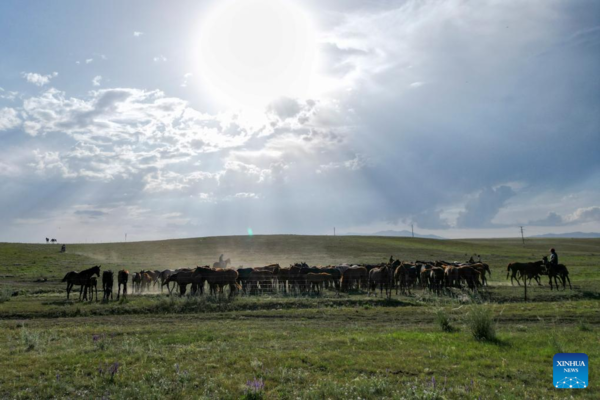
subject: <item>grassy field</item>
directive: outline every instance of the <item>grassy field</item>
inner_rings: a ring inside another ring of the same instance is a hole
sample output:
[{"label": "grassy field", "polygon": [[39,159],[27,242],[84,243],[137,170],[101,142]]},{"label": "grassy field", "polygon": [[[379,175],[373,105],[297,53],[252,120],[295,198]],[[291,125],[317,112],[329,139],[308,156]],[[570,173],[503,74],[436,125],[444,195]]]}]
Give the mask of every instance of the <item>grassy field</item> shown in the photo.
[{"label": "grassy field", "polygon": [[[0,244],[0,384],[0,398],[291,398],[370,398],[445,399],[600,398],[598,366],[600,350],[600,240],[529,240],[524,247],[517,240],[436,240],[364,237],[255,236],[207,238],[133,243],[67,245],[67,253],[61,254],[57,245]],[[418,290],[411,296],[394,295],[391,300],[329,292],[319,296],[289,296],[281,294],[235,298],[231,301],[209,297],[169,297],[165,294],[131,295],[127,300],[108,304],[67,301],[61,280],[66,272],[101,264],[103,269],[160,269],[212,264],[221,253],[233,260],[233,266],[260,266],[276,262],[284,265],[302,260],[317,265],[386,261],[390,255],[405,260],[425,259],[464,260],[477,253],[493,267],[490,288],[476,295],[456,290],[452,296],[436,297]],[[523,290],[506,282],[507,262],[541,259],[551,246],[556,247],[562,263],[568,265],[574,290],[551,292],[547,286],[529,288],[529,302],[522,302]],[[552,356],[558,352],[584,352],[590,357],[590,384],[586,390],[565,391],[552,388]],[[491,314],[496,337],[477,341],[471,333],[474,317],[482,312]],[[451,329],[443,330],[439,320],[448,320]]]}]

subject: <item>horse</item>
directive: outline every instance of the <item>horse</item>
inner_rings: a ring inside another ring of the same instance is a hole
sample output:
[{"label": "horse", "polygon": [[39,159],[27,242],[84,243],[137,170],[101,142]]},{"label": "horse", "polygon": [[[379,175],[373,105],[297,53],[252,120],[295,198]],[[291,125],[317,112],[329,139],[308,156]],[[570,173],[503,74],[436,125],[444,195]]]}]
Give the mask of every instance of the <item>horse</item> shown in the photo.
[{"label": "horse", "polygon": [[[160,272],[159,276],[161,289],[161,293],[163,292],[163,288],[166,284],[166,280],[169,279],[167,278],[176,272],[175,270],[172,270],[168,269],[170,270],[165,270],[161,272]],[[170,294],[172,293],[172,289],[167,283],[167,288]]]},{"label": "horse", "polygon": [[543,262],[546,267],[547,272],[548,272],[550,288],[553,290],[552,279],[554,279],[555,285],[558,291],[559,287],[557,280],[557,276],[561,280],[564,290],[566,290],[566,282],[568,282],[571,290],[572,288],[567,267],[563,264],[554,265],[548,262],[548,259],[545,255],[543,258]]},{"label": "horse", "polygon": [[50,239],[46,237],[46,243],[49,243],[50,241]]},{"label": "horse", "polygon": [[467,284],[470,289],[474,290],[481,285],[480,279],[481,272],[475,268],[471,266],[462,266],[457,268],[457,273],[459,280],[464,280]]},{"label": "horse", "polygon": [[394,279],[396,282],[396,294],[398,294],[398,288],[402,294],[410,294],[410,287],[416,283],[418,274],[416,265],[410,264],[412,263],[402,262],[400,266],[396,270],[394,273]]},{"label": "horse", "polygon": [[187,285],[192,284],[192,294],[195,294],[197,289],[198,280],[192,276],[194,271],[190,269],[180,269],[166,278],[165,285],[167,285],[171,282],[173,282],[179,286],[180,290],[180,296],[184,296],[187,290]]},{"label": "horse", "polygon": [[508,279],[510,274],[511,284],[513,287],[514,285],[513,279],[516,280],[519,286],[521,285],[519,278],[519,275],[523,275],[523,271],[527,268],[528,263],[524,263],[517,262],[513,263],[509,263],[507,267],[507,275],[506,279]]},{"label": "horse", "polygon": [[439,295],[441,291],[444,286],[445,270],[443,267],[434,266],[428,270],[429,274],[429,278],[430,290],[435,291]]},{"label": "horse", "polygon": [[153,281],[153,277],[151,275],[152,271],[143,271],[143,269],[140,273],[141,279],[140,285],[142,293],[145,288],[148,291],[150,291],[150,285],[151,285]]},{"label": "horse", "polygon": [[132,281],[133,287],[133,292],[141,292],[141,290],[142,276],[140,272],[135,272],[133,275]]},{"label": "horse", "polygon": [[216,262],[213,264],[213,268],[220,268],[225,269],[231,262],[230,258],[227,259],[223,261],[221,261]]},{"label": "horse", "polygon": [[67,282],[67,300],[69,300],[70,293],[74,285],[78,285],[81,286],[80,293],[80,298],[85,285],[87,285],[90,278],[94,275],[100,276],[100,270],[101,266],[98,265],[80,272],[72,271],[67,273],[64,277],[61,282]]},{"label": "horse", "polygon": [[341,287],[342,291],[348,291],[352,289],[355,283],[357,290],[360,289],[361,285],[364,287],[367,286],[368,280],[368,273],[367,268],[358,266],[354,266],[343,272],[341,282]]},{"label": "horse", "polygon": [[123,286],[123,298],[126,298],[127,292],[127,285],[129,278],[129,271],[123,269],[118,272],[118,293],[117,300],[119,300],[121,291],[121,286]]},{"label": "horse", "polygon": [[250,287],[250,293],[258,293],[260,285],[260,292],[271,292],[273,288],[273,281],[274,275],[272,271],[267,270],[263,270],[253,269],[250,273],[248,278],[248,282]]},{"label": "horse", "polygon": [[211,288],[211,292],[218,293],[223,293],[223,287],[228,285],[230,288],[229,298],[233,297],[236,291],[242,288],[237,282],[238,276],[238,271],[231,269],[225,269],[217,270],[206,267],[197,267],[192,274],[192,278],[196,280],[206,280]]},{"label": "horse", "polygon": [[108,271],[104,271],[102,275],[103,297],[103,301],[108,301],[108,300],[113,298],[113,292],[114,276],[113,271],[109,270]]},{"label": "horse", "polygon": [[91,276],[84,288],[84,292],[83,299],[87,301],[87,294],[89,289],[90,297],[89,302],[93,301],[94,297],[94,291],[96,295],[96,301],[98,301],[97,284],[97,278],[93,276]]},{"label": "horse", "polygon": [[57,243],[57,239],[53,238],[51,239],[51,243],[54,243],[52,244]]},{"label": "horse", "polygon": [[370,296],[371,292],[375,292],[378,284],[380,288],[380,296],[383,296],[383,289],[385,286],[386,293],[386,297],[391,297],[391,283],[392,279],[391,272],[391,268],[386,265],[380,268],[374,268],[369,271],[369,275],[368,296]]},{"label": "horse", "polygon": [[480,272],[481,276],[482,284],[486,286],[488,285],[487,283],[486,272],[491,276],[491,271],[489,265],[485,263],[475,263],[468,265],[476,269]]},{"label": "horse", "polygon": [[323,272],[321,273],[309,273],[305,275],[306,282],[309,289],[309,294],[311,290],[316,294],[320,294],[320,289],[323,284],[328,281],[332,280],[332,275]]}]

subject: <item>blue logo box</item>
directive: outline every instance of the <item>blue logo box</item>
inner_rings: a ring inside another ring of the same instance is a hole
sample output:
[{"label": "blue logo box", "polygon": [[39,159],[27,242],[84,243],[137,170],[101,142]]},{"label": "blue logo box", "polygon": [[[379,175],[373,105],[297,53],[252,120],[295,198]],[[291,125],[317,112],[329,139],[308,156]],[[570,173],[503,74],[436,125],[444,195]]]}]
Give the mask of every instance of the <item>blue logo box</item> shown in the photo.
[{"label": "blue logo box", "polygon": [[553,358],[553,387],[561,389],[582,389],[587,388],[589,382],[588,379],[588,356],[583,353],[556,353]]}]

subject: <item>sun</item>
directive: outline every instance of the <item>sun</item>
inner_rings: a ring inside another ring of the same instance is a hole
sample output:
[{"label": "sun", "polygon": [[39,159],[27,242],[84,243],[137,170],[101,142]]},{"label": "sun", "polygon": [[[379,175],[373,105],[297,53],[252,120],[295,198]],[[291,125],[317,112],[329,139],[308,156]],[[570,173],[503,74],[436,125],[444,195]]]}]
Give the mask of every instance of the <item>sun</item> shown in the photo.
[{"label": "sun", "polygon": [[212,96],[221,103],[254,107],[261,107],[279,96],[296,97],[305,97],[309,95],[311,82],[316,71],[317,55],[316,32],[308,14],[290,1],[286,0],[223,0],[213,9],[201,23],[196,52],[198,68],[202,86],[209,89]]}]

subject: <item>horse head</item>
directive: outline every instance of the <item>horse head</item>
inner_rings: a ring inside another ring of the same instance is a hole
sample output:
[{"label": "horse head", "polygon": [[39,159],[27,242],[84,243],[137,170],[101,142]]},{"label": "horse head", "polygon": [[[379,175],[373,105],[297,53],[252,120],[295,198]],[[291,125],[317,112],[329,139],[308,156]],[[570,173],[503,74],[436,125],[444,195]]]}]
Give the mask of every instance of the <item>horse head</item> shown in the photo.
[{"label": "horse head", "polygon": [[101,265],[96,265],[98,266],[94,266],[91,270],[92,270],[92,276],[94,275],[98,275],[96,276],[100,277],[100,271]]}]

